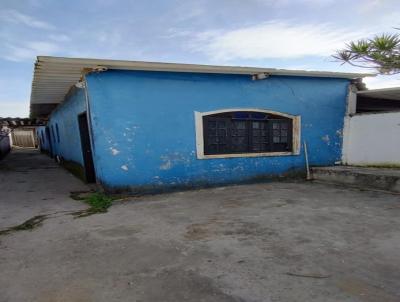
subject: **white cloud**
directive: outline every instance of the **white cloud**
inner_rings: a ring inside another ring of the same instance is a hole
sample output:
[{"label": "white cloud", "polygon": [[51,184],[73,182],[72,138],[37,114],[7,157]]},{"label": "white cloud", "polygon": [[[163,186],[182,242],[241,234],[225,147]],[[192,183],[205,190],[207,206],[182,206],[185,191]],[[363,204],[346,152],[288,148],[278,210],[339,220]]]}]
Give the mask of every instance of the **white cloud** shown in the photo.
[{"label": "white cloud", "polygon": [[165,34],[161,35],[161,38],[169,39],[176,38],[187,37],[193,34],[193,32],[189,30],[185,29],[175,28],[170,28],[168,29],[167,29]]},{"label": "white cloud", "polygon": [[68,36],[64,34],[52,34],[48,36],[50,37],[49,38],[54,41],[59,42],[67,42],[71,40],[72,39]]},{"label": "white cloud", "polygon": [[29,104],[26,100],[25,102],[19,101],[10,102],[0,101],[0,117],[28,117],[29,115]]},{"label": "white cloud", "polygon": [[327,6],[333,4],[337,0],[255,0],[263,4],[269,5],[270,6],[279,7],[290,6],[296,4],[307,5],[315,7],[315,6],[320,7]]},{"label": "white cloud", "polygon": [[368,77],[363,79],[363,82],[365,82],[368,89],[388,88],[393,87],[400,87],[400,75],[395,75],[391,76],[381,75],[383,76],[372,77]]},{"label": "white cloud", "polygon": [[2,20],[11,23],[18,24],[22,24],[26,26],[39,29],[43,29],[50,30],[55,29],[55,27],[49,23],[41,20],[39,20],[31,16],[22,13],[16,10],[10,9],[9,10],[5,10],[1,12],[0,13],[0,20]]},{"label": "white cloud", "polygon": [[27,60],[33,60],[36,56],[41,55],[51,55],[60,50],[59,46],[55,44],[50,42],[40,41],[35,41],[31,42],[27,42],[23,46],[9,45],[5,48],[9,50],[0,55],[3,58],[10,61],[15,61],[17,62]]},{"label": "white cloud", "polygon": [[343,28],[339,28],[335,25],[327,24],[305,24],[291,23],[280,21],[273,21],[247,27],[228,31],[208,31],[200,33],[195,41],[191,45],[192,50],[202,51],[215,60],[224,61],[236,59],[254,59],[277,58],[298,58],[308,56],[329,56],[338,49],[343,48],[345,42],[361,38],[367,34],[361,31],[353,31]]}]

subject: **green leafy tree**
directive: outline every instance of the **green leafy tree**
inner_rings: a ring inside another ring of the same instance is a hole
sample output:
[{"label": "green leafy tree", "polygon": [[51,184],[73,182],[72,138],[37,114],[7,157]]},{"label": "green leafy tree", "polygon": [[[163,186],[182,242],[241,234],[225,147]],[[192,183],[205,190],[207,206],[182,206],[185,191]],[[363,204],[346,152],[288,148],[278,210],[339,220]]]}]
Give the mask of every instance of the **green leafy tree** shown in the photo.
[{"label": "green leafy tree", "polygon": [[395,74],[400,73],[400,35],[396,34],[380,34],[371,39],[363,39],[347,44],[345,49],[337,51],[333,57],[342,62],[342,64],[348,63],[354,66],[373,69],[377,70],[381,74]]}]

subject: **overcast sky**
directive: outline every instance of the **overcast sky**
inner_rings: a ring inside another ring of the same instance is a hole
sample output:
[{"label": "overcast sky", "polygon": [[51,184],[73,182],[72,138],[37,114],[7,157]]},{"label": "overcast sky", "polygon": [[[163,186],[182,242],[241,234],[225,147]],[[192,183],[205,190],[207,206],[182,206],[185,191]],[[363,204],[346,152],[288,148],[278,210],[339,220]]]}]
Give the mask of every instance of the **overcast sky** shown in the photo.
[{"label": "overcast sky", "polygon": [[[384,32],[395,32],[394,27],[400,27],[400,0],[136,0],[128,1],[106,0],[77,1],[69,0],[0,0],[0,116],[28,116],[30,89],[34,62],[37,55],[45,55],[191,63],[252,66],[279,68],[342,71],[361,71],[349,66],[342,66],[329,56],[336,50],[343,47],[345,42]],[[400,75],[389,77],[380,77],[366,80],[369,88],[400,86]]]}]

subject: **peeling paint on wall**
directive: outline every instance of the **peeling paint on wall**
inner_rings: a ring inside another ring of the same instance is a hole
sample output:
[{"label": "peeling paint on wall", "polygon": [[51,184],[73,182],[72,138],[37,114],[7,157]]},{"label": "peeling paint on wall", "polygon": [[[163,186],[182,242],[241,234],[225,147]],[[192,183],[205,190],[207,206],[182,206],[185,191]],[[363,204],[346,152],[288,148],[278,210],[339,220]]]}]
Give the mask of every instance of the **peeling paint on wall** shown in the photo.
[{"label": "peeling paint on wall", "polygon": [[[252,81],[249,76],[236,75],[204,74],[110,70],[105,73],[87,75],[94,143],[97,147],[94,160],[99,181],[112,187],[139,186],[161,186],[231,183],[252,179],[261,175],[278,175],[292,169],[304,169],[304,155],[277,157],[229,158],[198,160],[196,156],[196,137],[194,115],[195,111],[203,112],[217,110],[223,108],[245,108],[249,107],[272,110],[301,116],[301,139],[308,142],[310,165],[330,165],[341,158],[341,139],[335,132],[342,128],[345,111],[348,81],[344,79],[272,76],[264,81]],[[110,147],[121,151],[117,156],[112,156]],[[122,167],[129,168],[130,174]],[[110,125],[109,120],[116,121]]]},{"label": "peeling paint on wall", "polygon": [[172,168],[172,164],[171,160],[167,159],[166,159],[164,163],[161,165],[160,166],[160,170],[168,170]]},{"label": "peeling paint on wall", "polygon": [[330,145],[330,138],[328,134],[326,134],[326,135],[321,137],[322,140],[328,145]]},{"label": "peeling paint on wall", "polygon": [[190,154],[193,156],[187,156],[183,155],[178,152],[177,152],[172,153],[167,155],[164,155],[160,157],[163,162],[160,166],[160,170],[168,170],[172,168],[173,166],[178,165],[186,165],[184,166],[190,165],[191,161],[191,158],[195,158],[193,153]]},{"label": "peeling paint on wall", "polygon": [[111,152],[113,156],[115,156],[119,154],[120,152],[118,149],[110,147]]}]

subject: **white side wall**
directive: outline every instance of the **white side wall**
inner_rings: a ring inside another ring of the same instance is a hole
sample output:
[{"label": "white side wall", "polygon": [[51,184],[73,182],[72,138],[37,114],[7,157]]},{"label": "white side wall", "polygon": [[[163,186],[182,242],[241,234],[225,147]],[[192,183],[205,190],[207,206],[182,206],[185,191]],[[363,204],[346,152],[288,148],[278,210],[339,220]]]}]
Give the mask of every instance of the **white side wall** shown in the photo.
[{"label": "white side wall", "polygon": [[355,115],[351,117],[346,117],[345,123],[347,124],[346,130],[344,134],[343,155],[343,163],[351,165],[366,165],[377,164],[400,165],[400,112],[393,112],[391,113],[379,113]]},{"label": "white side wall", "polygon": [[28,128],[26,129],[22,128],[20,129],[16,129],[11,133],[13,146],[24,147],[30,147],[34,148],[35,146],[35,130],[32,128]]}]

